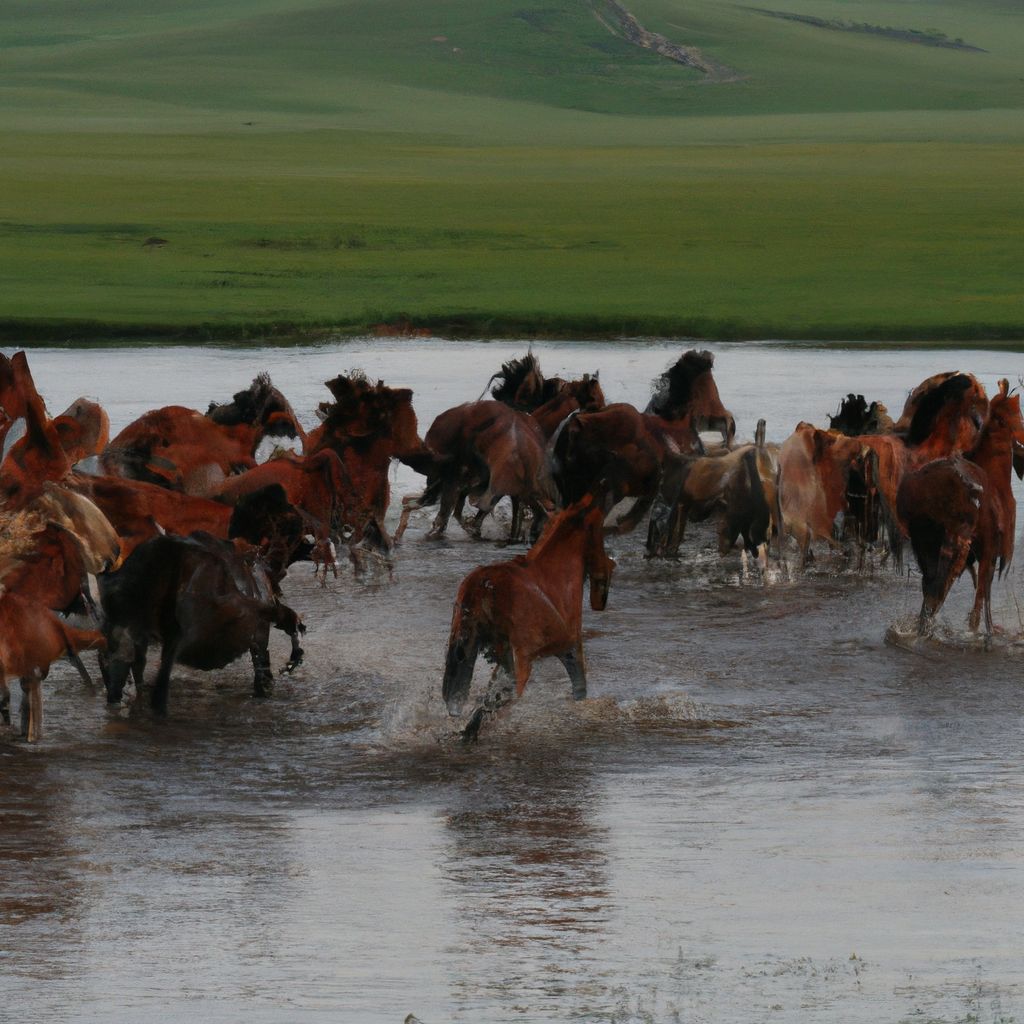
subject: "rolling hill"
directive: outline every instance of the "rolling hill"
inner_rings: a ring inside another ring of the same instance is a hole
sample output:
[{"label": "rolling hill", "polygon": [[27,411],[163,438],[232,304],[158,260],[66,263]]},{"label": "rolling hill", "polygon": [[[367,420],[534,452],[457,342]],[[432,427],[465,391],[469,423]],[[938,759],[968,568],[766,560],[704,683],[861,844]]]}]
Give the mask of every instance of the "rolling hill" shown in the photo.
[{"label": "rolling hill", "polygon": [[711,0],[288,0],[89,0],[72,8],[56,0],[9,0],[0,9],[0,317],[10,338],[116,332],[248,333],[333,326],[350,329],[401,317],[464,330],[898,336],[1024,336],[1018,231],[1024,200],[1016,183],[1024,152],[1024,10],[1004,0],[765,0],[752,5]]}]

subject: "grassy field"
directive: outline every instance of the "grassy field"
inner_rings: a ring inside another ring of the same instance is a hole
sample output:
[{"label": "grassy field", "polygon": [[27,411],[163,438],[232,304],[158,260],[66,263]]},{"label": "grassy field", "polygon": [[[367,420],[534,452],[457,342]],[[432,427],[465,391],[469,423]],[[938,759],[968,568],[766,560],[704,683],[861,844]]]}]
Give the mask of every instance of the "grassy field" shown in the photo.
[{"label": "grassy field", "polygon": [[[350,329],[403,319],[454,332],[571,334],[692,334],[723,337],[1024,338],[1024,191],[1019,183],[1024,162],[1024,15],[1008,2],[788,0],[777,12],[835,22],[830,29],[719,1],[635,0],[627,5],[644,25],[729,67],[733,80],[717,82],[625,41],[604,1],[336,0],[192,0],[157,10],[141,0],[94,1],[70,20],[59,0],[14,0],[0,9],[0,335],[11,341],[109,335],[257,336],[275,331]],[[978,48],[926,45],[864,31],[862,25],[911,29]]]}]

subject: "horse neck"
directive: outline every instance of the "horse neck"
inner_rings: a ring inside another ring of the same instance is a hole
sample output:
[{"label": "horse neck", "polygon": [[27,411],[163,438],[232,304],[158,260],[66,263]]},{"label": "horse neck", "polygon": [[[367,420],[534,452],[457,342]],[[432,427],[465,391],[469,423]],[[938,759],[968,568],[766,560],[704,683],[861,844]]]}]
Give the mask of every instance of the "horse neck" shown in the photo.
[{"label": "horse neck", "polygon": [[1001,421],[990,417],[983,428],[977,443],[967,455],[968,459],[983,469],[990,480],[1009,480],[1012,466],[1013,443],[1012,432],[1008,425]]},{"label": "horse neck", "polygon": [[[542,536],[525,557],[528,564],[542,570],[540,580],[541,588],[550,592],[563,589],[562,584],[566,584],[581,594],[586,567],[585,557],[587,537],[586,528],[579,516],[566,516]],[[558,567],[568,565],[573,567],[574,571],[558,573]]]}]

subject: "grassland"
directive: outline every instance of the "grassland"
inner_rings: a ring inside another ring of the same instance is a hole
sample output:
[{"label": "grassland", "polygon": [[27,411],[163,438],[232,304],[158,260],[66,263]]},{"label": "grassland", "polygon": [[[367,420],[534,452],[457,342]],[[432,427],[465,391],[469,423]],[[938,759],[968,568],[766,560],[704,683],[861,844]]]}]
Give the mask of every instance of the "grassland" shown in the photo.
[{"label": "grassland", "polygon": [[978,48],[967,52],[824,28],[714,1],[636,0],[628,5],[644,25],[738,70],[737,82],[719,83],[625,42],[599,2],[350,0],[312,6],[307,0],[193,0],[157,10],[139,0],[105,0],[69,21],[62,3],[19,0],[0,9],[0,334],[10,340],[122,335],[258,336],[277,331],[354,330],[403,319],[453,332],[568,334],[690,334],[725,337],[1024,338],[1024,188],[1024,85],[1017,55],[1024,50],[1024,15],[999,2],[778,0],[783,13],[944,33]]}]

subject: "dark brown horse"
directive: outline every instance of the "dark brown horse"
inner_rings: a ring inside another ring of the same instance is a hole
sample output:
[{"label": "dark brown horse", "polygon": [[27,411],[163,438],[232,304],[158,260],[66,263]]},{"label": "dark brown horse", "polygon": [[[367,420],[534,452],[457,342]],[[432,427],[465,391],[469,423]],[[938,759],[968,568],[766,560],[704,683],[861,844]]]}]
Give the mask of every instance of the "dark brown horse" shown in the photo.
[{"label": "dark brown horse", "polygon": [[730,447],[735,433],[735,419],[722,403],[712,372],[715,357],[711,352],[691,350],[683,354],[678,360],[653,382],[654,392],[645,412],[673,421],[688,418],[691,426],[697,432],[713,430],[721,431],[724,445]]},{"label": "dark brown horse", "polygon": [[141,687],[149,645],[156,639],[161,645],[161,659],[151,703],[157,714],[166,714],[171,671],[176,662],[202,670],[220,669],[248,652],[254,666],[254,696],[270,696],[274,683],[268,650],[271,625],[290,635],[293,653],[286,669],[291,670],[303,660],[298,635],[305,630],[296,612],[276,599],[272,586],[259,561],[238,551],[235,545],[201,532],[188,537],[158,536],[137,547],[118,572],[101,577],[101,591],[108,656],[102,662],[109,702],[119,702],[129,671]]},{"label": "dark brown horse", "polygon": [[[479,537],[482,520],[504,496],[512,499],[513,511],[510,541],[521,541],[524,509],[532,510],[535,535],[554,506],[557,494],[551,474],[544,433],[533,417],[498,401],[477,401],[463,404],[441,413],[428,430],[423,444],[431,455],[426,487],[421,496],[405,500],[396,540],[402,536],[413,510],[438,503],[439,509],[429,536],[434,539],[443,536],[453,512],[468,531]],[[476,505],[477,513],[472,523],[463,522],[461,512],[467,497]]]},{"label": "dark brown horse", "polygon": [[254,467],[256,451],[265,437],[304,438],[304,433],[287,401],[265,373],[256,377],[248,389],[236,393],[231,402],[222,404],[211,403],[206,414],[180,406],[170,406],[148,412],[120,432],[109,444],[100,458],[102,469],[107,474],[151,483],[192,494],[204,493],[216,481],[237,472]]},{"label": "dark brown horse", "polygon": [[639,524],[658,496],[667,465],[692,452],[702,452],[699,429],[718,428],[730,442],[736,427],[733,418],[721,403],[712,374],[713,356],[706,352],[689,351],[652,383],[655,391],[644,414],[626,403],[615,403],[598,412],[572,415],[557,430],[552,442],[555,477],[564,502],[578,501],[585,493],[604,493],[607,510],[626,498],[636,499],[632,507],[616,526],[617,532],[627,532]]},{"label": "dark brown horse", "polygon": [[1015,538],[1016,504],[1011,487],[1011,471],[1024,475],[1024,421],[1021,416],[1020,395],[1010,395],[1008,381],[1001,380],[998,393],[991,400],[988,418],[974,447],[964,455],[930,461],[905,476],[898,490],[897,506],[922,573],[923,599],[918,631],[924,633],[963,570],[977,565],[975,600],[967,622],[970,629],[977,630],[984,613],[986,633],[992,633],[991,586],[997,572],[1001,575],[1012,559]]},{"label": "dark brown horse", "polygon": [[[586,696],[586,671],[582,640],[583,580],[590,578],[590,606],[597,611],[605,609],[614,562],[606,555],[603,544],[603,511],[590,497],[553,516],[537,544],[526,554],[513,560],[475,569],[464,580],[457,593],[446,659],[442,693],[450,714],[458,716],[468,695],[477,655],[482,650],[514,679],[516,695],[522,695],[536,658],[552,656],[559,658],[571,680],[573,697],[578,700]],[[481,709],[467,728],[468,737],[476,734],[482,715]]]}]

